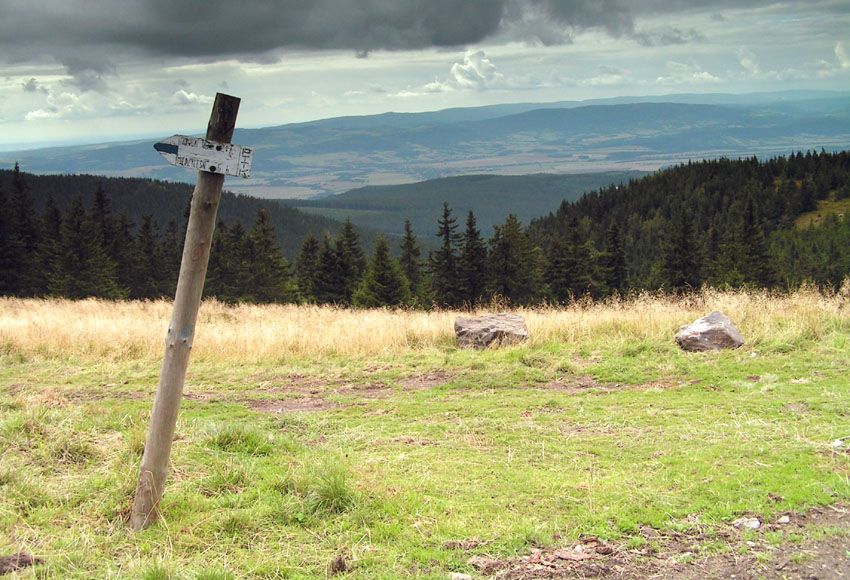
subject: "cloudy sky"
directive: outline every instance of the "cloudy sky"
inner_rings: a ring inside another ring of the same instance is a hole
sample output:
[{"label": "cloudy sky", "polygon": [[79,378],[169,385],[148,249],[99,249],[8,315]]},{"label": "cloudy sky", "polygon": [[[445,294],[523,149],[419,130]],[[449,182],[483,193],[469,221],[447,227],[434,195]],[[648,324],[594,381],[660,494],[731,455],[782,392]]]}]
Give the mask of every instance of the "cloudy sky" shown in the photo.
[{"label": "cloudy sky", "polygon": [[238,127],[259,127],[343,115],[426,110],[509,102],[542,102],[632,95],[820,89],[850,91],[850,2],[844,0],[205,0],[0,0],[0,150],[55,143],[96,142],[139,136],[166,136],[176,132],[203,133],[216,91],[242,97]]}]

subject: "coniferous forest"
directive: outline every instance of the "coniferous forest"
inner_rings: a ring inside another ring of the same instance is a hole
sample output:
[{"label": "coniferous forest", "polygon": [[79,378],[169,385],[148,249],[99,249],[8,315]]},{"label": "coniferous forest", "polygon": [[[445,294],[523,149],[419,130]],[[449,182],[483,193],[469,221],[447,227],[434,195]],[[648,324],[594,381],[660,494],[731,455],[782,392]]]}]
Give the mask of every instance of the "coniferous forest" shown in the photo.
[{"label": "coniferous forest", "polygon": [[[426,255],[408,220],[398,245],[378,234],[371,257],[364,254],[360,234],[349,221],[335,231],[321,222],[306,225],[295,260],[288,260],[279,244],[272,218],[280,213],[278,205],[258,205],[252,220],[219,221],[212,247],[204,295],[228,302],[302,302],[358,306],[462,307],[499,297],[518,305],[567,302],[587,296],[597,299],[646,289],[680,293],[705,286],[791,290],[805,283],[835,290],[850,273],[850,225],[841,208],[850,207],[850,152],[829,153],[822,150],[769,159],[720,159],[687,163],[643,178],[588,193],[575,202],[563,202],[557,210],[525,226],[511,213],[487,238],[477,225],[474,213],[456,217],[447,202],[435,217],[433,231],[418,234],[433,238],[433,249]],[[112,210],[108,178],[90,181],[94,191],[74,195],[61,210],[51,193],[36,203],[25,175],[16,168],[7,182],[0,182],[0,295],[28,297],[151,299],[174,296],[187,214],[159,223],[152,207],[135,220]],[[517,192],[517,200],[534,192]]]}]

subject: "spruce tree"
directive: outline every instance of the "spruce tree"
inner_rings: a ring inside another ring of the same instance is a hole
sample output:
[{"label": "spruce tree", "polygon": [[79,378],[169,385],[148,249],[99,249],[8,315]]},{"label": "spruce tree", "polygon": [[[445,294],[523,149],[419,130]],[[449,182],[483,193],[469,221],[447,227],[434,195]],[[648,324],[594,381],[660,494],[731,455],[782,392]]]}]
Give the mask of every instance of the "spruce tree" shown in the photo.
[{"label": "spruce tree", "polygon": [[577,217],[574,213],[570,216],[565,235],[556,234],[553,238],[547,253],[546,279],[551,297],[557,302],[566,302],[593,292],[595,287],[592,256],[592,251],[590,240],[585,238]]},{"label": "spruce tree", "polygon": [[24,245],[18,237],[15,225],[15,216],[4,189],[0,185],[0,295],[14,295],[18,294],[22,285],[20,279],[23,267],[22,259]]},{"label": "spruce tree", "polygon": [[343,299],[340,303],[350,304],[352,294],[360,282],[366,267],[366,258],[359,242],[359,237],[351,221],[347,217],[342,230],[336,240],[335,246],[339,261],[339,266],[342,273],[342,287]]},{"label": "spruce tree", "polygon": [[458,263],[458,297],[461,303],[473,305],[485,296],[487,281],[487,249],[478,229],[474,213],[470,210],[467,217],[465,230],[462,236],[460,253]]},{"label": "spruce tree", "polygon": [[570,265],[571,291],[573,296],[596,295],[596,274],[594,270],[594,251],[591,239],[575,216],[572,217],[567,238],[570,257]]},{"label": "spruce tree", "polygon": [[713,286],[721,286],[725,283],[723,279],[724,273],[723,256],[723,248],[717,226],[712,225],[707,232],[702,255],[704,260],[703,275],[703,279],[706,284]]},{"label": "spruce tree", "polygon": [[501,296],[518,305],[526,305],[536,301],[542,294],[542,284],[540,250],[533,245],[514,214],[510,214],[505,223],[494,227],[494,235],[490,240],[490,250],[488,258],[490,275],[490,290],[495,295]]},{"label": "spruce tree", "polygon": [[162,251],[166,270],[169,276],[169,280],[174,280],[175,287],[182,259],[183,247],[180,241],[181,235],[179,231],[179,227],[176,219],[170,219],[166,225],[162,238]]},{"label": "spruce tree", "polygon": [[240,302],[250,295],[250,278],[251,256],[247,241],[247,234],[240,220],[238,220],[229,228],[226,244],[227,265],[229,276],[224,282],[223,299],[228,302]]},{"label": "spruce tree", "polygon": [[33,200],[30,194],[30,188],[19,168],[19,163],[15,163],[12,180],[12,193],[10,202],[12,213],[11,219],[12,237],[17,241],[19,254],[17,258],[18,266],[17,275],[12,279],[16,281],[15,295],[23,296],[31,296],[35,294],[38,275],[35,271],[36,253],[39,234]]},{"label": "spruce tree", "polygon": [[232,276],[229,266],[229,259],[227,243],[230,234],[223,220],[219,217],[212,240],[203,294],[204,297],[214,297],[220,301],[226,301],[227,287]]},{"label": "spruce tree", "polygon": [[[98,181],[96,187],[92,206],[91,217],[94,226],[103,242],[103,248],[116,269],[116,280],[123,293],[130,294],[130,287],[132,283],[132,276],[127,277],[127,270],[135,268],[135,260],[139,257],[133,256],[132,243],[132,236],[129,232],[131,225],[126,215],[115,217],[112,212],[110,199],[104,190],[102,182]],[[174,293],[172,289],[170,296]],[[128,259],[131,263],[127,263]]]},{"label": "spruce tree", "polygon": [[114,222],[111,210],[111,203],[104,190],[101,182],[98,182],[95,192],[92,210],[92,219],[95,225],[99,230],[103,240],[104,247],[108,249],[112,246],[114,239]]},{"label": "spruce tree", "polygon": [[546,255],[547,260],[544,279],[548,285],[549,296],[555,303],[564,303],[570,301],[573,297],[572,293],[573,259],[565,240],[557,230],[553,235]]},{"label": "spruce tree", "polygon": [[320,249],[314,287],[314,293],[317,303],[324,304],[329,303],[343,305],[348,303],[345,293],[345,277],[337,250],[331,245],[330,238],[325,234]]},{"label": "spruce tree", "polygon": [[285,303],[295,299],[289,264],[278,246],[274,230],[269,222],[267,213],[264,209],[260,209],[246,240],[251,257],[249,270],[248,299],[253,302],[260,303]]},{"label": "spruce tree", "polygon": [[431,301],[430,294],[425,277],[421,256],[421,250],[412,231],[410,220],[405,219],[404,234],[400,247],[399,263],[405,276],[409,283],[413,304],[419,306],[427,306]]},{"label": "spruce tree", "polygon": [[462,235],[456,233],[457,226],[456,220],[452,215],[452,211],[447,202],[444,202],[442,215],[438,221],[437,237],[442,241],[439,249],[430,253],[429,258],[429,269],[431,276],[431,283],[436,303],[440,306],[454,307],[460,304],[459,296],[458,263],[457,247]]},{"label": "spruce tree", "polygon": [[24,245],[25,252],[31,255],[34,250],[38,237],[38,230],[36,222],[36,214],[33,200],[30,194],[30,188],[19,168],[19,163],[15,163],[12,180],[12,187],[11,206],[14,213],[13,218],[18,237]]},{"label": "spruce tree", "polygon": [[612,220],[611,224],[606,232],[604,250],[600,257],[602,271],[604,274],[604,282],[609,292],[616,292],[621,293],[625,291],[628,285],[628,277],[625,252],[623,246],[619,227],[615,220]]},{"label": "spruce tree", "polygon": [[702,258],[699,245],[695,242],[695,234],[693,222],[689,211],[683,207],[678,212],[669,225],[668,233],[662,249],[662,255],[659,270],[660,283],[668,290],[676,292],[699,288],[702,283]]},{"label": "spruce tree", "polygon": [[395,307],[410,303],[411,297],[409,284],[400,267],[390,254],[388,243],[383,235],[379,235],[376,241],[375,252],[361,282],[353,295],[353,303],[357,306],[369,308],[386,307]]},{"label": "spruce tree", "polygon": [[131,297],[137,299],[154,300],[167,295],[165,262],[162,254],[161,239],[158,227],[151,214],[147,214],[142,217],[142,221],[135,242],[135,267],[133,273],[133,282],[130,287]]},{"label": "spruce tree", "polygon": [[303,239],[295,264],[295,274],[300,301],[313,302],[316,300],[315,293],[315,286],[321,248],[318,240],[311,232]]},{"label": "spruce tree", "polygon": [[81,196],[75,194],[62,220],[60,250],[49,286],[49,291],[53,294],[73,299],[96,297],[117,299],[126,296],[117,283],[115,267],[104,249],[99,229],[85,210]]},{"label": "spruce tree", "polygon": [[123,289],[127,289],[128,295],[132,296],[131,288],[135,278],[135,272],[138,261],[138,255],[136,251],[136,242],[132,232],[134,225],[126,213],[121,213],[115,218],[114,227],[114,241],[112,251],[110,255],[116,265],[116,277],[118,285]]},{"label": "spruce tree", "polygon": [[747,199],[742,216],[736,228],[735,237],[739,244],[741,249],[742,262],[740,268],[746,284],[760,288],[770,288],[777,284],[779,276],[771,258],[765,236],[759,219],[754,200],[752,196]]},{"label": "spruce tree", "polygon": [[61,246],[61,228],[62,218],[61,213],[56,204],[52,194],[49,194],[45,204],[45,208],[40,218],[40,238],[37,245],[35,262],[36,282],[36,294],[41,295],[49,294],[49,286],[53,273],[53,269],[58,259]]}]

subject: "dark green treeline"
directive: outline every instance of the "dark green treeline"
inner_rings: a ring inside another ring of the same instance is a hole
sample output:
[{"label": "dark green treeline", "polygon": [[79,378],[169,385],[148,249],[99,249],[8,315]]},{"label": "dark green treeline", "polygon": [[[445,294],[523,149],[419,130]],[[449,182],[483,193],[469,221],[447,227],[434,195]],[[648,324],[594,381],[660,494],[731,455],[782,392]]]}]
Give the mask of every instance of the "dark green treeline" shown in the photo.
[{"label": "dark green treeline", "polygon": [[[357,230],[348,220],[337,234],[305,235],[292,265],[281,252],[267,211],[259,209],[251,224],[218,222],[210,259],[204,295],[228,302],[303,302],[361,307],[463,307],[501,297],[515,304],[562,303],[586,296],[597,298],[644,288],[677,292],[704,286],[792,289],[805,282],[835,289],[850,272],[850,223],[840,212],[827,214],[819,224],[800,229],[794,222],[800,215],[817,209],[819,200],[841,201],[850,198],[850,153],[797,153],[765,161],[717,159],[678,166],[647,177],[590,193],[525,227],[511,214],[485,239],[471,211],[461,223],[445,203],[432,232],[440,244],[425,257],[407,221],[404,236],[396,249],[379,235],[372,256],[364,255]],[[16,168],[10,184],[0,190],[0,295],[151,299],[174,296],[187,214],[162,226],[150,215],[143,215],[139,224],[111,211],[109,199],[99,184],[88,207],[78,195],[62,212],[50,197],[40,212],[36,211],[24,175]]]}]

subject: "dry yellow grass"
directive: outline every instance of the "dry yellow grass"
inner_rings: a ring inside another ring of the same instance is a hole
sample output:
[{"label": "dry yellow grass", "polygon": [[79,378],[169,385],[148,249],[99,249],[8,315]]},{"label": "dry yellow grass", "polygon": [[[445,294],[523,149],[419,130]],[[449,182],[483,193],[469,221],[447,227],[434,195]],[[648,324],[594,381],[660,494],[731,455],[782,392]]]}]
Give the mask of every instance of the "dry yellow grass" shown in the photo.
[{"label": "dry yellow grass", "polygon": [[[453,323],[458,311],[358,310],[309,305],[228,305],[208,300],[201,307],[192,358],[241,361],[250,363],[279,360],[284,357],[341,355],[354,357],[390,355],[410,350],[439,348],[453,345]],[[618,343],[628,341],[668,341],[677,327],[717,309],[727,314],[740,329],[751,346],[769,339],[817,338],[834,325],[850,324],[850,307],[845,308],[843,295],[827,295],[805,288],[791,294],[773,295],[759,292],[707,290],[684,299],[646,293],[627,300],[610,300],[599,303],[577,303],[567,307],[539,307],[513,310],[527,319],[532,346],[551,341]],[[160,357],[171,310],[170,301],[142,302],[114,302],[90,299],[81,301],[0,298],[0,350],[31,356],[95,358],[102,360],[152,360]],[[491,312],[499,309],[494,306],[475,313]]]}]

